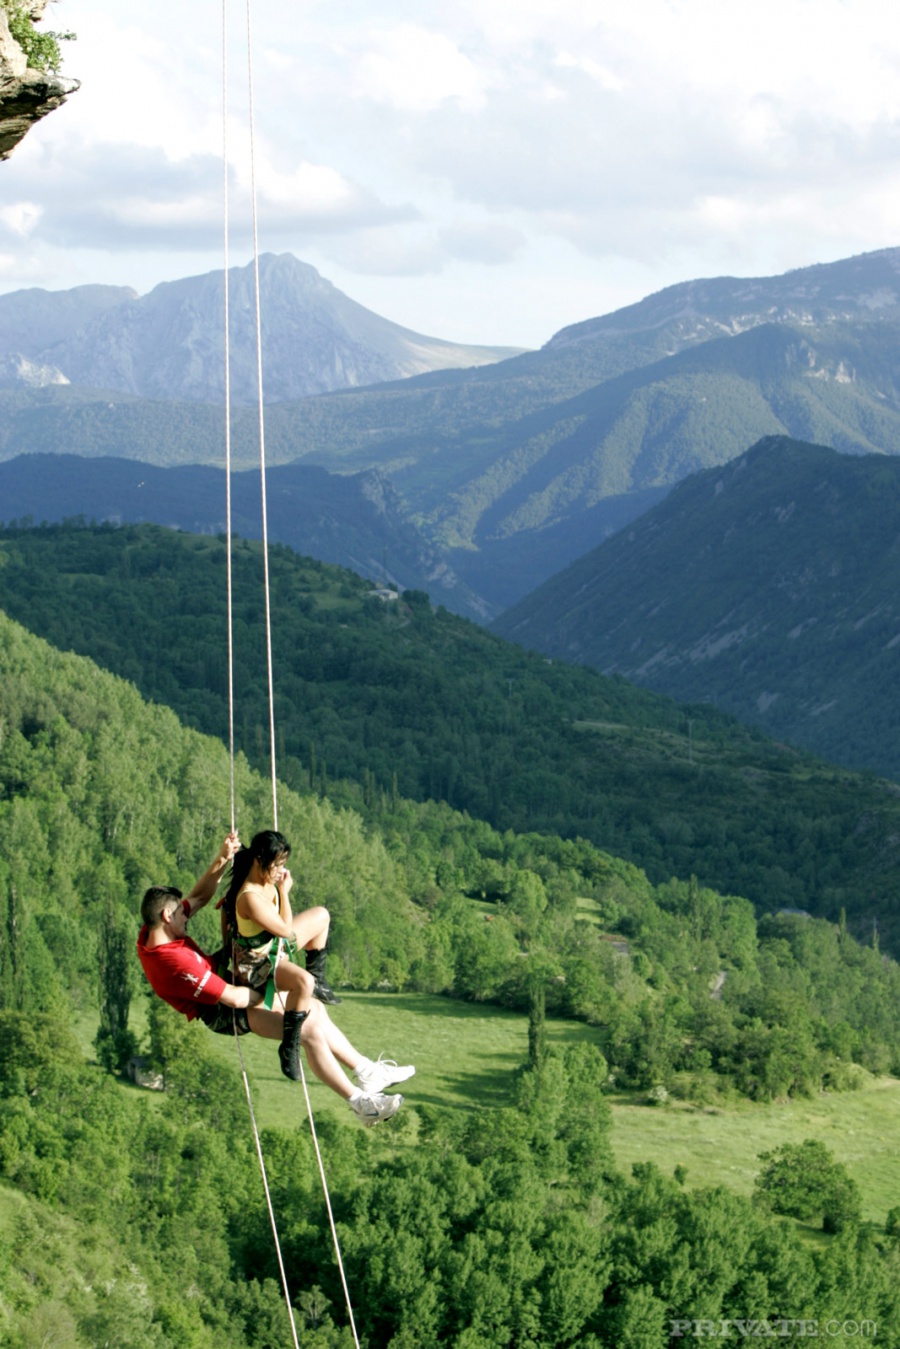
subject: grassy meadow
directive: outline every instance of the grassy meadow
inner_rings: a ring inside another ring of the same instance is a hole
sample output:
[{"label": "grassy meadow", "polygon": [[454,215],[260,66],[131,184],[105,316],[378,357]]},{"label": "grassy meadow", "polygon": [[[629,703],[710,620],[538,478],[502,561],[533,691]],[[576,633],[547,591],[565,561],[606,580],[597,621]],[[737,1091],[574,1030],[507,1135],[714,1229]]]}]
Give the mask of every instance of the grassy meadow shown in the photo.
[{"label": "grassy meadow", "polygon": [[[810,1137],[820,1139],[847,1168],[860,1187],[865,1219],[882,1225],[889,1208],[900,1205],[900,1169],[896,1165],[896,1141],[900,1134],[900,1079],[868,1078],[861,1089],[763,1105],[737,1100],[718,1106],[697,1106],[673,1100],[661,1106],[647,1105],[641,1093],[611,1093],[614,1153],[623,1171],[635,1162],[652,1161],[670,1175],[677,1164],[686,1167],[688,1188],[721,1184],[743,1195],[751,1194],[761,1152]],[[410,1124],[390,1131],[399,1144],[414,1137],[415,1106],[423,1104],[454,1110],[500,1106],[509,1102],[514,1073],[527,1057],[527,1017],[486,1004],[465,1003],[437,996],[369,992],[345,994],[333,1017],[357,1048],[375,1058],[381,1052],[401,1063],[415,1062],[417,1075],[402,1088],[407,1101],[399,1120]],[[287,1082],[280,1072],[274,1044],[245,1035],[241,1047],[260,1126],[293,1127],[306,1121],[303,1087]],[[358,1128],[342,1102],[307,1071],[311,1105],[317,1119],[328,1116]],[[600,1040],[598,1031],[578,1022],[547,1020],[549,1044]],[[231,1037],[213,1037],[224,1058],[234,1064],[236,1091],[242,1091],[237,1053]],[[76,1028],[88,1054],[97,1020],[83,1015]],[[138,999],[135,1012],[143,1012],[143,999]]]}]

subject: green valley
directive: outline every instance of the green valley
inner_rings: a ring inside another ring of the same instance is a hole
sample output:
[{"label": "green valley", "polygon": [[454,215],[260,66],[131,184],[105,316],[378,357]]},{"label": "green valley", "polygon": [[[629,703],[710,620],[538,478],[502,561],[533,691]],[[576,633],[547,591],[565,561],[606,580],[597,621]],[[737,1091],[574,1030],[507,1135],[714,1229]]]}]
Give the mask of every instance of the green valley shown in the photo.
[{"label": "green valley", "polygon": [[[695,874],[702,885],[751,899],[760,914],[797,908],[837,920],[843,908],[851,930],[869,940],[874,918],[887,947],[899,938],[891,895],[900,871],[900,803],[893,785],[839,769],[763,737],[707,705],[683,706],[616,680],[526,652],[430,604],[421,592],[384,601],[361,579],[278,548],[271,550],[279,771],[289,785],[349,805],[375,822],[401,798],[440,801],[502,830],[583,838],[643,868],[654,883]],[[224,544],[151,527],[69,527],[0,531],[0,601],[8,613],[61,648],[78,651],[135,683],[146,698],[171,705],[183,721],[210,735],[227,738]],[[256,766],[265,768],[267,735],[260,547],[241,542],[234,553],[237,744]]]}]

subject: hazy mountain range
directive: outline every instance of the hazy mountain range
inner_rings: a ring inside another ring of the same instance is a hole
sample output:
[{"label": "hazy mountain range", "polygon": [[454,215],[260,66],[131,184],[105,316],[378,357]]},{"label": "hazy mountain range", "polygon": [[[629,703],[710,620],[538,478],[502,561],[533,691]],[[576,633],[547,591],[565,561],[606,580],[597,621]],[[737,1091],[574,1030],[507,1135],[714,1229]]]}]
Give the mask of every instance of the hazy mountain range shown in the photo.
[{"label": "hazy mountain range", "polygon": [[[734,459],[762,436],[784,434],[854,453],[895,453],[900,443],[900,250],[891,249],[761,280],[717,279],[674,286],[616,313],[562,330],[543,349],[475,369],[451,370],[270,406],[266,423],[267,456],[273,465],[298,459],[343,473],[376,468],[391,480],[405,512],[461,579],[497,613],[635,518],[689,473]],[[18,388],[0,394],[0,459],[32,451],[121,456],[158,464],[223,463],[222,411],[218,407],[88,392],[84,387]],[[248,408],[234,422],[234,462],[246,466],[256,459],[255,417]],[[94,317],[82,333],[104,326],[137,302],[126,301]],[[157,385],[174,397],[173,382],[160,379]],[[161,298],[187,283],[158,288]],[[28,358],[50,361],[49,347]],[[162,370],[165,343],[154,358]]]},{"label": "hazy mountain range", "polygon": [[[220,271],[159,285],[142,298],[129,288],[85,286],[66,292],[27,290],[0,297],[0,358],[20,358],[18,379],[6,373],[6,383],[32,384],[65,383],[162,400],[223,403],[225,386],[224,277]],[[436,369],[475,366],[511,355],[515,349],[459,345],[415,333],[380,317],[347,297],[313,268],[290,255],[265,254],[259,260],[264,395],[269,402],[296,399],[322,392],[398,379]],[[254,403],[258,397],[254,271],[252,265],[229,270],[229,326],[231,398],[237,404]]]},{"label": "hazy mountain range", "polygon": [[685,701],[708,701],[775,736],[810,748],[834,761],[900,778],[900,460],[881,455],[851,456],[773,436],[724,466],[698,473],[676,487],[667,499],[505,613],[493,626],[498,633],[552,656],[590,665]]},{"label": "hazy mountain range", "polygon": [[[407,518],[394,488],[376,469],[350,475],[335,475],[314,466],[291,464],[271,468],[266,475],[268,538],[321,561],[339,564],[376,583],[426,591],[453,611],[482,622],[492,615],[488,605],[459,580],[443,556]],[[0,464],[0,522],[32,518],[37,523],[54,523],[80,516],[98,523],[155,523],[197,534],[223,534],[227,530],[225,471],[202,465],[186,465],[169,469],[124,459],[37,455],[20,457]],[[261,538],[261,494],[258,468],[232,474],[232,530],[245,538]]]}]

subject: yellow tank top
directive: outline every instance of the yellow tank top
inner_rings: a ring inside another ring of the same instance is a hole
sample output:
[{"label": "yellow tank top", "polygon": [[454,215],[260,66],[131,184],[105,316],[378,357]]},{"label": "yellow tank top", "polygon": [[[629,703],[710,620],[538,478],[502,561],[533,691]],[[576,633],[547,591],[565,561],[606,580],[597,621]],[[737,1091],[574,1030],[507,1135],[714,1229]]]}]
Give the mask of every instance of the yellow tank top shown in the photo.
[{"label": "yellow tank top", "polygon": [[[250,938],[258,936],[268,930],[251,919],[242,917],[235,907],[235,914],[237,929],[240,936]],[[279,911],[279,897],[277,889],[271,901],[277,915]],[[240,900],[241,894],[237,899]]]}]

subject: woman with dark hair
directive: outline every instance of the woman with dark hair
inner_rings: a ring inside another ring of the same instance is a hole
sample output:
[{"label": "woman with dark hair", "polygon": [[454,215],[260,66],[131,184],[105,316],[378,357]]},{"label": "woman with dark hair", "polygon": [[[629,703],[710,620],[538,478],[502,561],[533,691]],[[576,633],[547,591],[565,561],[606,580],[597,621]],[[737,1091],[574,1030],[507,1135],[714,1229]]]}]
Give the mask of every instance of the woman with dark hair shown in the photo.
[{"label": "woman with dark hair", "polygon": [[[264,991],[271,977],[278,992],[299,991],[304,997],[315,997],[328,1004],[340,1004],[340,1000],[325,980],[325,958],[331,916],[324,906],[315,906],[293,916],[288,898],[294,881],[286,865],[292,847],[279,831],[267,830],[256,833],[248,847],[242,847],[234,857],[229,887],[221,906],[223,910],[223,937],[226,948],[231,944],[236,982]],[[305,969],[281,955],[282,942],[291,950],[305,949]]]}]

